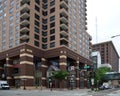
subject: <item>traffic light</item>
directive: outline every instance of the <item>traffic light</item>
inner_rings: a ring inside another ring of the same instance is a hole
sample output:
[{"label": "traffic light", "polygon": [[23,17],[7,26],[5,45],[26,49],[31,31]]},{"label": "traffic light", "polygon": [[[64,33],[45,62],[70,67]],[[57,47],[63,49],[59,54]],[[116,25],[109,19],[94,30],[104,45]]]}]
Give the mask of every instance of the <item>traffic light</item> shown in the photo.
[{"label": "traffic light", "polygon": [[50,76],[48,80],[50,84],[51,81],[52,83],[52,78]]}]

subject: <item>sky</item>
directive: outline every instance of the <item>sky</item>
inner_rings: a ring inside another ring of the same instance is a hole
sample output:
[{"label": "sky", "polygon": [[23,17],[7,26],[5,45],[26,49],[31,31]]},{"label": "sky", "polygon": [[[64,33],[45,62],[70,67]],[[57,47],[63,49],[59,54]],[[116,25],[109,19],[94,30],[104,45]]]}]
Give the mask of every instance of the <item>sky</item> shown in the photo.
[{"label": "sky", "polygon": [[92,42],[93,44],[103,42],[112,40],[115,47],[120,57],[120,36],[114,37],[116,38],[111,38],[112,36],[119,35],[120,33],[120,0],[87,0],[87,16],[88,22],[87,20],[88,24],[88,28],[87,32],[92,36]]}]

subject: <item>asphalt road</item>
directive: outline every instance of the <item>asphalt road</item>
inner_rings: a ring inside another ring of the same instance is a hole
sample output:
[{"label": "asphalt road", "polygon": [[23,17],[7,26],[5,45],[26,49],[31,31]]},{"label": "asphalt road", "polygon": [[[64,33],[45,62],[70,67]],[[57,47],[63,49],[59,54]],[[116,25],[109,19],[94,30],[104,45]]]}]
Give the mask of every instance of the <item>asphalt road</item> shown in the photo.
[{"label": "asphalt road", "polygon": [[46,90],[29,90],[15,89],[11,89],[9,90],[0,90],[0,96],[120,96],[119,93],[120,95],[120,89],[112,89],[100,91],[99,92],[91,91],[90,89],[86,89],[72,90],[52,90],[54,91]]}]

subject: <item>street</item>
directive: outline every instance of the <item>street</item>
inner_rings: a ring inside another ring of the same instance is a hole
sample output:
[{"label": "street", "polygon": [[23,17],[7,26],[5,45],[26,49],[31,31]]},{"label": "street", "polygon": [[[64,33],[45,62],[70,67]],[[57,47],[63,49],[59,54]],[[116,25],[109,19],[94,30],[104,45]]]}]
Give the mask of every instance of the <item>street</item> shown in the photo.
[{"label": "street", "polygon": [[50,91],[49,89],[41,90],[36,89],[38,90],[29,90],[15,89],[11,89],[9,90],[0,90],[0,96],[120,96],[119,93],[120,93],[120,89],[112,89],[104,90],[97,92],[89,90],[91,89],[86,89],[72,90],[56,90]]}]

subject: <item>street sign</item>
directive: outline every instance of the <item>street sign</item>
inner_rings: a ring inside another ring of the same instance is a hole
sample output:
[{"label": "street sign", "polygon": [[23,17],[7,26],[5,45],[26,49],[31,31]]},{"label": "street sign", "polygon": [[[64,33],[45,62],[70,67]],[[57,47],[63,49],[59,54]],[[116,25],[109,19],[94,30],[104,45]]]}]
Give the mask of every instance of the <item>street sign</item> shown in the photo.
[{"label": "street sign", "polygon": [[88,65],[84,66],[84,69],[86,69],[90,68],[90,66],[86,66]]}]

